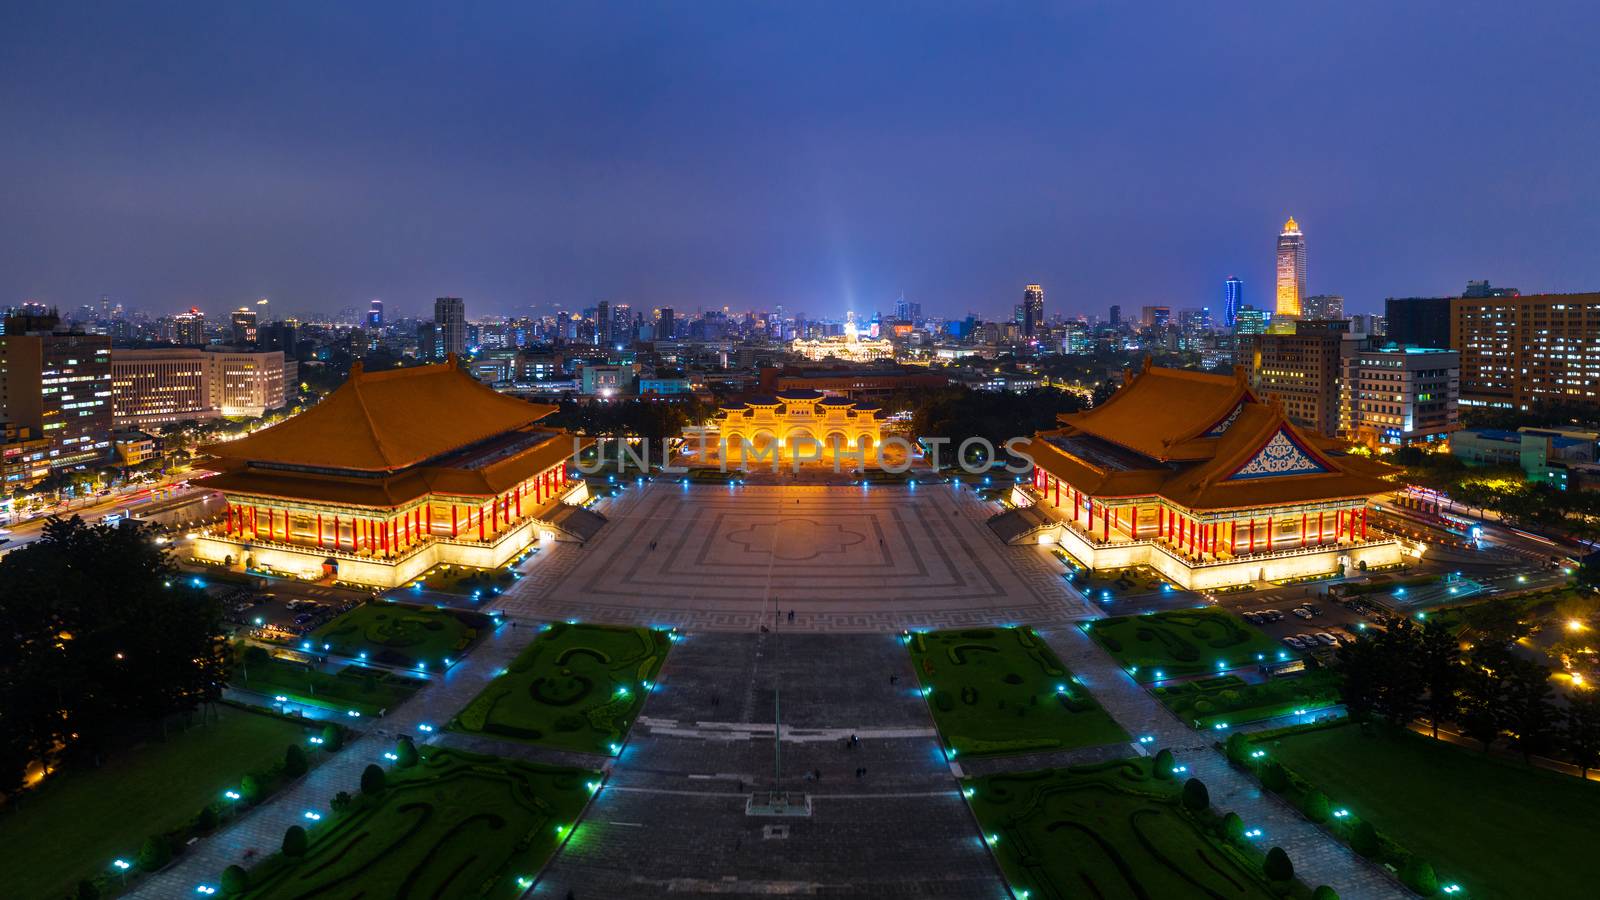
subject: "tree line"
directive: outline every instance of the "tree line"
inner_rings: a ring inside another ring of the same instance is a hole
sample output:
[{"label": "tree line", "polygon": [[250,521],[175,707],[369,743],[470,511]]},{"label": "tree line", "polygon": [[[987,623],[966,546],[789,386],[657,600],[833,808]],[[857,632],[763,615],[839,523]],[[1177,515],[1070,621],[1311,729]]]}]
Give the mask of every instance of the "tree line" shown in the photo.
[{"label": "tree line", "polygon": [[149,528],[135,523],[88,525],[75,516],[71,520],[51,519],[40,540],[0,558],[0,715],[0,791],[9,794],[21,787],[34,764],[99,764],[104,756],[219,697],[229,661],[220,604],[181,576],[166,549],[156,544]]}]

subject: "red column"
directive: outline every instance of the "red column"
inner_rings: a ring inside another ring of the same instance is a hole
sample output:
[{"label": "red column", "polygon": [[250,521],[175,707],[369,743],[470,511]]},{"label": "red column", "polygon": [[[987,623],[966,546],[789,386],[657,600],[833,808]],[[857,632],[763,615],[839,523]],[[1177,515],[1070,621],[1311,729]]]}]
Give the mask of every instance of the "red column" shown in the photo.
[{"label": "red column", "polygon": [[1102,504],[1102,521],[1103,541],[1109,541],[1110,521],[1110,508]]},{"label": "red column", "polygon": [[1138,519],[1139,511],[1137,505],[1131,508],[1130,517],[1130,536],[1137,541],[1139,525]]},{"label": "red column", "polygon": [[1368,538],[1367,523],[1367,512],[1365,506],[1361,510],[1361,538],[1364,542]]},{"label": "red column", "polygon": [[317,540],[318,547],[322,547],[324,544],[324,535],[322,517],[319,511],[316,516]]},{"label": "red column", "polygon": [[1230,556],[1237,556],[1237,521],[1230,521],[1229,536],[1229,550]]},{"label": "red column", "polygon": [[335,550],[342,549],[341,526],[341,521],[340,517],[335,515],[333,525],[333,541]]},{"label": "red column", "polygon": [[453,538],[458,536],[458,508],[453,504],[451,504],[451,533]]},{"label": "red column", "polygon": [[1255,523],[1253,517],[1249,521],[1249,537],[1248,550],[1252,555],[1255,551],[1256,540],[1255,535]]},{"label": "red column", "polygon": [[1336,519],[1335,542],[1343,541],[1345,515],[1345,510],[1338,510],[1336,513]]},{"label": "red column", "polygon": [[523,486],[519,484],[516,486],[515,493],[515,509],[517,518],[521,518],[522,514],[521,501]]},{"label": "red column", "polygon": [[1324,512],[1319,510],[1318,521],[1318,535],[1317,542],[1319,545],[1324,542],[1325,538],[1324,523]]},{"label": "red column", "polygon": [[1274,543],[1273,518],[1269,515],[1266,525],[1266,535],[1267,551],[1271,553],[1274,549]]},{"label": "red column", "polygon": [[424,506],[424,534],[431,535],[432,531],[431,514],[431,501]]},{"label": "red column", "polygon": [[483,513],[481,505],[477,510],[478,528],[480,542],[485,539]]},{"label": "red column", "polygon": [[1051,479],[1054,483],[1054,504],[1056,508],[1059,508],[1061,501],[1061,493],[1060,480],[1052,477]]},{"label": "red column", "polygon": [[1303,513],[1300,531],[1300,545],[1303,549],[1306,545],[1307,515]]}]

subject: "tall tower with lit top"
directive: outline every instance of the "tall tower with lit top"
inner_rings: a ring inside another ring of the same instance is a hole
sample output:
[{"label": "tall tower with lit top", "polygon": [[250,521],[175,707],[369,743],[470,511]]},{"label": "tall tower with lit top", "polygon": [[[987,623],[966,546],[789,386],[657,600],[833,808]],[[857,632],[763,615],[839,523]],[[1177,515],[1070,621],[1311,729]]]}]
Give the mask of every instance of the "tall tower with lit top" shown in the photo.
[{"label": "tall tower with lit top", "polygon": [[1298,317],[1302,310],[1301,303],[1306,294],[1306,250],[1304,236],[1292,215],[1286,222],[1278,238],[1276,270],[1276,301],[1275,314],[1280,317]]}]

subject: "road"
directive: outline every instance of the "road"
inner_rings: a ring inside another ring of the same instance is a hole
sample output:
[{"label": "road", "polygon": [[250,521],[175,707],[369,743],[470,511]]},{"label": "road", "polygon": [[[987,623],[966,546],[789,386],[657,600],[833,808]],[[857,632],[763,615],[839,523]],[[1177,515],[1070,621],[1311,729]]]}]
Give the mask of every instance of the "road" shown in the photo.
[{"label": "road", "polygon": [[142,487],[132,492],[119,492],[97,498],[81,506],[61,507],[46,511],[26,521],[4,527],[11,539],[0,546],[0,555],[28,544],[40,538],[51,514],[67,518],[78,516],[90,523],[98,523],[111,513],[124,506],[138,507],[199,496],[207,492],[203,489],[187,486],[185,482],[180,481],[175,483],[186,486],[174,488],[171,484],[154,487]]}]

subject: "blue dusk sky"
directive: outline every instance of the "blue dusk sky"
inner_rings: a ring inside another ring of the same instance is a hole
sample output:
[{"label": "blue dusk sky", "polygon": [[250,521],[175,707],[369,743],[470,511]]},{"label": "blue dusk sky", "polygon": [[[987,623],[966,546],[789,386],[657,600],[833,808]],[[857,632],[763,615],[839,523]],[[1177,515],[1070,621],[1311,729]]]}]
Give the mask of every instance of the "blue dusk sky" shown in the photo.
[{"label": "blue dusk sky", "polygon": [[1458,293],[1470,277],[1533,291],[1600,290],[1600,5],[1593,2],[767,3],[42,2],[0,6],[0,306],[33,299],[70,308],[103,294],[150,311],[224,310],[266,295],[278,311],[329,312],[379,296],[398,314],[423,312],[437,294],[465,296],[469,314],[546,312],[608,300],[645,308],[785,308],[817,317],[890,309],[901,292],[935,316],[1007,316],[1029,281],[1045,285],[1048,313],[1103,314],[1108,305],[1218,306],[1226,276],[1242,277],[1248,302],[1270,306],[1274,237],[1290,213],[1307,233],[1310,292],[1344,294],[1351,311],[1379,311],[1383,297]]}]

